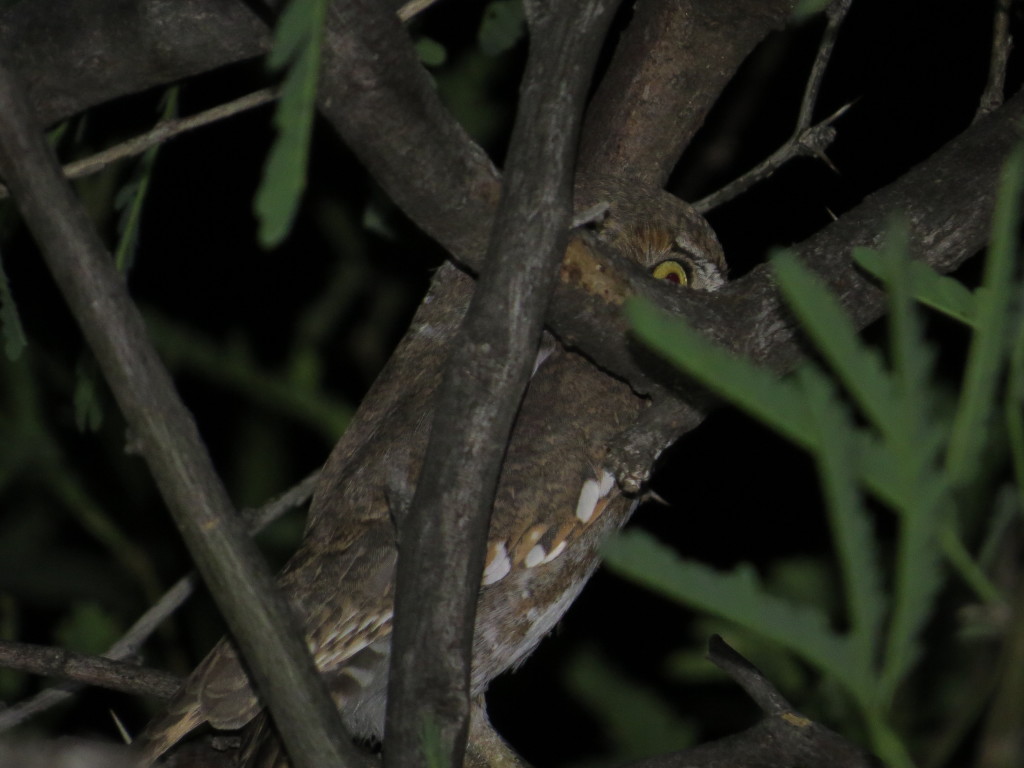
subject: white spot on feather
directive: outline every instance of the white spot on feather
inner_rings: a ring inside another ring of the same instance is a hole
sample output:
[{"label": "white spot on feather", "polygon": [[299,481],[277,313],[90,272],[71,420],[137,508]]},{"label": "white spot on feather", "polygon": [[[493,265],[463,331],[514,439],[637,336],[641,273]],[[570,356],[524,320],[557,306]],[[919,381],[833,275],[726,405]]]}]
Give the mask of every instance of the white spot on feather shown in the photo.
[{"label": "white spot on feather", "polygon": [[482,586],[487,586],[500,580],[506,576],[511,569],[511,563],[506,546],[504,542],[490,544],[488,555],[488,559],[483,574]]},{"label": "white spot on feather", "polygon": [[531,568],[541,564],[544,562],[547,555],[546,551],[543,546],[538,544],[531,548],[524,559],[524,564],[526,568]]},{"label": "white spot on feather", "polygon": [[558,545],[553,548],[551,552],[547,554],[542,563],[549,563],[559,556],[565,549],[567,545],[566,540],[562,540]]},{"label": "white spot on feather", "polygon": [[597,481],[593,479],[587,479],[583,484],[579,497],[576,510],[576,516],[582,523],[587,524],[593,516],[596,505],[601,495],[600,491],[600,487]]}]

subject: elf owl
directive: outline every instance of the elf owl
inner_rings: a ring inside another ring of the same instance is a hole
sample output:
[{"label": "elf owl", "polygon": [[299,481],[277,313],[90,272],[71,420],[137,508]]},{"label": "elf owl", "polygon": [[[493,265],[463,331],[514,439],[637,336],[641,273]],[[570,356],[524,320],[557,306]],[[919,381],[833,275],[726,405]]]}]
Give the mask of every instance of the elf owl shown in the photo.
[{"label": "elf owl", "polygon": [[[415,486],[446,350],[461,320],[473,282],[451,265],[442,267],[401,343],[327,461],[312,502],[304,542],[282,571],[279,582],[304,621],[308,645],[350,732],[359,739],[376,740],[383,734],[396,559],[394,495]],[[604,459],[615,436],[630,425],[645,404],[627,385],[601,371],[583,357],[554,343],[538,362],[514,426],[494,503],[475,627],[472,689],[479,696],[495,676],[520,663],[555,625],[597,567],[599,543],[630,516],[636,501],[621,493]],[[610,183],[590,185],[590,199],[608,203],[603,220],[594,225],[599,239],[649,269],[654,277],[694,290],[713,291],[723,284],[726,268],[722,251],[710,227],[691,207],[665,192],[617,197]],[[243,766],[287,766],[286,759],[230,638],[217,644],[139,741],[145,761],[154,761],[201,726],[221,731],[241,731],[241,746],[233,760]]]}]

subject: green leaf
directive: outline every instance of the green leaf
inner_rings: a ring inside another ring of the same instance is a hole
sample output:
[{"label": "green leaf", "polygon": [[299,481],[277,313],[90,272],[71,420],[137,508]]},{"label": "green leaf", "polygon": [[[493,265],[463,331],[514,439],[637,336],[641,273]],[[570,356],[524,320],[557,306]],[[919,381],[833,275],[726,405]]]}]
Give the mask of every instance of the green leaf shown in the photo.
[{"label": "green leaf", "polygon": [[1005,417],[1017,488],[1021,501],[1021,507],[1024,508],[1024,313],[1018,317],[1017,327],[1010,355],[1009,369],[1004,408]]},{"label": "green leaf", "polygon": [[418,56],[422,64],[427,67],[438,67],[443,65],[447,59],[447,49],[442,44],[435,40],[425,36],[420,36],[415,43],[415,48]]},{"label": "green leaf", "polygon": [[815,454],[832,535],[843,579],[853,652],[857,660],[858,669],[869,675],[873,673],[887,601],[882,587],[883,575],[877,552],[877,546],[856,477],[857,452],[856,431],[826,378],[814,368],[806,366],[800,370],[800,378],[814,422],[819,432],[819,449]]},{"label": "green leaf", "polygon": [[254,210],[259,223],[258,238],[263,247],[269,249],[278,246],[290,232],[305,188],[324,26],[326,18],[327,0],[292,0],[281,15],[275,33],[275,41],[268,58],[268,68],[275,71],[289,65],[281,89],[281,94],[273,119],[277,136],[266,161],[262,179],[254,200]]},{"label": "green leaf", "polygon": [[892,610],[885,642],[884,661],[875,701],[878,711],[886,711],[901,682],[921,656],[921,634],[931,614],[943,577],[939,531],[950,522],[951,494],[947,480],[937,469],[937,461],[948,428],[935,407],[935,387],[931,379],[932,351],[925,340],[918,313],[911,296],[911,278],[907,226],[893,226],[883,250],[882,276],[888,291],[890,349],[896,406],[892,422],[882,432],[894,460],[894,471],[899,492],[896,498],[899,523],[892,591]]},{"label": "green leaf", "polygon": [[[915,299],[939,312],[968,325],[973,324],[978,296],[956,279],[939,274],[926,264],[914,261],[909,267],[910,289]],[[856,263],[875,277],[880,278],[886,273],[881,254],[874,250],[856,246],[853,250],[853,258]]]},{"label": "green leaf", "polygon": [[80,602],[74,604],[69,613],[60,622],[55,632],[57,642],[64,648],[82,653],[95,654],[102,654],[117,641],[121,633],[121,627],[111,614],[94,602]]},{"label": "green leaf", "polygon": [[10,286],[8,279],[3,268],[2,254],[0,257],[0,326],[4,339],[4,347],[7,358],[13,362],[17,360],[26,346],[27,342]]},{"label": "green leaf", "polygon": [[882,279],[886,286],[889,306],[888,328],[893,400],[890,419],[879,427],[897,465],[900,484],[896,498],[905,500],[899,506],[905,509],[912,506],[924,474],[929,473],[936,478],[935,461],[943,444],[947,427],[937,408],[937,393],[931,379],[934,350],[924,336],[920,316],[911,297],[909,246],[909,231],[904,223],[896,222],[890,229],[882,254]]},{"label": "green leaf", "polygon": [[[990,295],[982,288],[972,295],[957,282],[937,275],[924,265],[909,261],[905,245],[899,245],[899,229],[895,243],[891,237],[882,255],[861,251],[857,258],[882,280],[888,289],[892,308],[890,322],[898,386],[893,418],[882,430],[886,440],[883,452],[862,454],[866,474],[875,490],[884,489],[883,497],[904,519],[900,553],[897,557],[897,580],[896,597],[898,618],[893,620],[891,641],[903,648],[901,663],[910,664],[915,655],[915,608],[928,607],[943,578],[938,563],[923,562],[919,573],[914,565],[912,550],[939,542],[946,558],[968,585],[985,601],[997,600],[999,593],[968,552],[955,528],[955,518],[947,512],[941,515],[926,501],[936,496],[952,498],[951,484],[958,482],[953,475],[937,466],[937,458],[950,448],[949,421],[936,407],[936,389],[930,378],[931,359],[919,323],[909,301],[910,294],[932,305],[977,321],[977,309]],[[895,689],[897,673],[891,669],[885,685]],[[970,437],[984,444],[985,428]],[[966,478],[970,470],[966,465],[960,468]],[[902,599],[906,591],[919,596]]]},{"label": "green leaf", "polygon": [[802,21],[825,10],[832,0],[799,0],[791,15],[792,21],[797,23]]},{"label": "green leaf", "polygon": [[525,19],[521,0],[493,0],[485,8],[478,34],[479,47],[486,55],[495,56],[514,47],[525,34]]},{"label": "green leaf", "polygon": [[903,419],[904,423],[910,421],[919,423],[924,420],[918,405],[921,401],[920,394],[927,384],[931,358],[918,353],[925,347],[919,316],[911,299],[909,244],[909,229],[905,221],[897,220],[890,226],[882,253],[883,275],[889,301],[889,348],[896,396],[902,399],[901,406],[910,406],[909,417]]},{"label": "green leaf", "polygon": [[975,475],[989,444],[989,425],[995,414],[996,393],[1000,383],[1008,349],[1006,339],[1011,329],[1011,301],[1021,288],[1013,279],[1018,250],[1017,233],[1020,222],[1020,209],[1024,176],[1024,151],[1019,148],[1007,158],[997,198],[991,237],[982,283],[986,293],[976,308],[975,329],[970,348],[946,457],[947,469],[954,487],[965,487]]},{"label": "green leaf", "polygon": [[278,19],[272,47],[267,56],[267,68],[273,72],[280,71],[302,55],[316,35],[322,31],[322,23],[318,24],[318,16],[327,5],[321,0],[289,0]]},{"label": "green leaf", "polygon": [[839,679],[852,691],[863,696],[871,680],[858,669],[856,657],[848,640],[830,629],[827,617],[820,610],[794,604],[774,596],[763,589],[753,568],[743,563],[731,572],[720,572],[698,562],[684,560],[644,531],[626,531],[610,541],[604,549],[605,562],[615,572],[677,602],[723,618],[791,649],[820,670]]},{"label": "green leaf", "polygon": [[[938,498],[924,499],[919,510],[902,518],[897,551],[893,595],[893,606],[880,681],[879,708],[887,708],[904,678],[916,664],[922,654],[921,635],[934,610],[934,604],[943,581],[942,556],[938,538],[939,523],[945,519],[939,512]],[[931,513],[932,520],[928,519],[927,511]]]},{"label": "green leaf", "polygon": [[800,322],[803,328],[861,408],[874,424],[881,427],[891,422],[893,399],[890,382],[877,350],[866,347],[860,340],[854,327],[847,314],[821,281],[800,263],[792,252],[780,251],[774,255],[771,263],[779,286],[787,304]]},{"label": "green leaf", "polygon": [[[115,196],[114,205],[115,209],[121,212],[117,225],[119,237],[114,253],[116,268],[123,273],[127,272],[133,264],[138,242],[142,211],[160,146],[158,143],[145,151],[138,162],[131,179]],[[162,101],[163,107],[160,118],[161,122],[171,119],[177,115],[178,95],[181,87],[175,86],[168,89]]]},{"label": "green leaf", "polygon": [[451,760],[442,742],[441,731],[436,718],[432,712],[427,711],[422,714],[421,729],[421,748],[426,768],[446,768],[451,765]]}]

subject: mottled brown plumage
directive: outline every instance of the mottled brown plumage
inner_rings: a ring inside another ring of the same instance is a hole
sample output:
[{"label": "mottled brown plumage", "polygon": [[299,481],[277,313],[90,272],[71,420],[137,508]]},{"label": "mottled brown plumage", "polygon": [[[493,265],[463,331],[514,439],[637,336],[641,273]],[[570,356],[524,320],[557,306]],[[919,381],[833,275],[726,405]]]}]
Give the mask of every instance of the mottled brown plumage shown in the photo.
[{"label": "mottled brown plumage", "polygon": [[[396,556],[393,499],[409,496],[425,452],[432,405],[447,350],[472,291],[472,280],[448,264],[441,269],[404,338],[326,463],[312,504],[304,543],[284,568],[279,581],[305,623],[309,645],[349,728],[356,737],[374,739],[382,736]],[[598,564],[597,548],[607,532],[625,523],[635,502],[620,494],[603,461],[614,436],[630,425],[645,404],[626,385],[595,368],[590,362],[552,342],[530,383],[511,438],[494,505],[474,640],[473,689],[479,695],[494,677],[524,659],[567,609]],[[210,652],[160,718],[153,722],[140,740],[146,760],[155,760],[203,723],[227,731],[245,729],[239,764],[264,766],[286,764],[230,639],[224,639]],[[713,290],[723,282],[725,266],[721,250],[708,225],[685,204],[664,192],[612,201],[597,232],[610,244],[649,268],[669,258],[681,262],[682,281],[697,289]],[[591,187],[595,203],[612,187],[600,183]]]}]

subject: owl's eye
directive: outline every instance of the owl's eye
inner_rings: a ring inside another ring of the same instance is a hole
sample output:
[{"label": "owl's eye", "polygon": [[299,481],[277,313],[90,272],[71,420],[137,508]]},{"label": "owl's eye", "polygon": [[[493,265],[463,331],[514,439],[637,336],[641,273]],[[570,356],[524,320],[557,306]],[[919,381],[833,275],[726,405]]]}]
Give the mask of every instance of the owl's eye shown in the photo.
[{"label": "owl's eye", "polygon": [[661,262],[654,266],[652,270],[652,275],[657,279],[665,280],[683,286],[687,286],[690,280],[687,268],[682,262],[670,259]]}]

